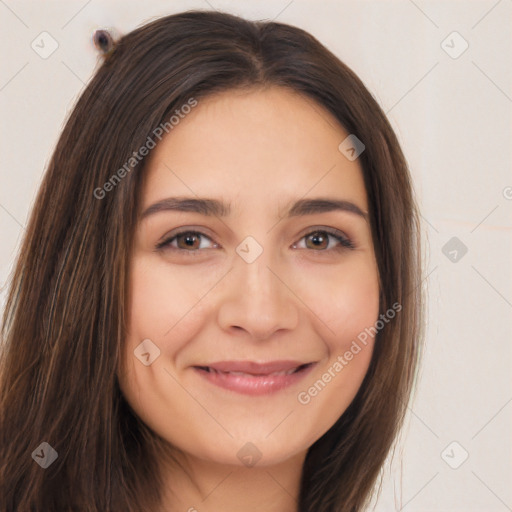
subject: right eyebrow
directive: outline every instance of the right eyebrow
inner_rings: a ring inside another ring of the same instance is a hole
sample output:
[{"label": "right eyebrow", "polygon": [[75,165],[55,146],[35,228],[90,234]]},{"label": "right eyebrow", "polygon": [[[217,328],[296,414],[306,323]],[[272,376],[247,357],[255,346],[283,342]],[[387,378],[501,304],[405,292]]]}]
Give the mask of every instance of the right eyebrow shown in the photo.
[{"label": "right eyebrow", "polygon": [[230,214],[231,210],[230,205],[215,199],[203,198],[196,199],[194,198],[187,198],[169,197],[153,204],[146,209],[141,215],[141,220],[153,214],[165,211],[173,211],[193,212],[208,216],[215,216],[224,217]]}]

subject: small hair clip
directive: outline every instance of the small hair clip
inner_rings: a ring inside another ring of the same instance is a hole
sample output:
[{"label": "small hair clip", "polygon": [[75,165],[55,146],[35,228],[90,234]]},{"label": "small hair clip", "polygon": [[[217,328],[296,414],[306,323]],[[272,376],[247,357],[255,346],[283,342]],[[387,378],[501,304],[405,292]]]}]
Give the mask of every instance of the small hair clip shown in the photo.
[{"label": "small hair clip", "polygon": [[94,31],[92,38],[94,46],[101,52],[104,56],[110,53],[114,47],[115,43],[114,37],[112,34],[112,30],[102,29],[98,29]]}]

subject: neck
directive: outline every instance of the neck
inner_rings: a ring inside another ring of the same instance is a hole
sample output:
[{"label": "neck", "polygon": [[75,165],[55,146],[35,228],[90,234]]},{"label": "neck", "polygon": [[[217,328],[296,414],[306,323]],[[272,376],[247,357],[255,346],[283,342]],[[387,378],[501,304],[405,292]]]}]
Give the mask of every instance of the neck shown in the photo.
[{"label": "neck", "polygon": [[165,491],[162,512],[229,512],[240,512],[242,504],[244,512],[255,512],[263,510],[267,512],[297,512],[301,473],[306,453],[305,451],[283,462],[263,467],[256,465],[252,467],[220,464],[210,461],[199,459],[187,454],[179,457],[180,467],[176,464],[167,467],[164,473]]}]

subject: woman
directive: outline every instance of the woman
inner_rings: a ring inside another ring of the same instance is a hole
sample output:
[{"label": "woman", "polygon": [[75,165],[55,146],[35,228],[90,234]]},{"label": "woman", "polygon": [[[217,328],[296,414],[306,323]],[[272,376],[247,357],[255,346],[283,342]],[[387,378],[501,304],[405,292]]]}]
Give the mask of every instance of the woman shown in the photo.
[{"label": "woman", "polygon": [[399,431],[415,379],[421,348],[421,285],[418,215],[406,162],[385,115],[357,76],[314,38],[298,28],[278,23],[252,22],[224,13],[192,11],[162,18],[135,30],[107,48],[105,35],[98,39],[105,50],[104,62],[80,98],[63,131],[38,194],[12,280],[2,327],[0,484],[1,510],[100,511],[254,510],[315,512],[360,511],[371,498],[379,473]]}]

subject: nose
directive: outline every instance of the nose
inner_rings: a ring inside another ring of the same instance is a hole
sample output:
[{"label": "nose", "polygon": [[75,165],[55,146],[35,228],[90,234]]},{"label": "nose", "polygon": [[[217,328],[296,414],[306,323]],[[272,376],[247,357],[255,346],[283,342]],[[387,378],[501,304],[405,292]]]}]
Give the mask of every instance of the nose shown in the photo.
[{"label": "nose", "polygon": [[253,263],[248,263],[236,255],[233,269],[228,274],[218,311],[218,323],[223,330],[234,332],[245,331],[249,337],[259,341],[269,339],[275,333],[281,330],[292,330],[297,326],[299,319],[298,300],[293,291],[293,283],[288,283],[285,275],[278,268],[275,263],[271,264],[267,255],[270,251],[264,251]]}]

